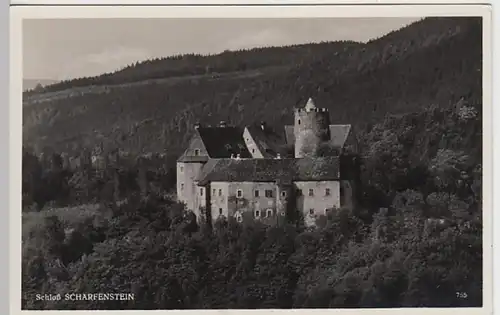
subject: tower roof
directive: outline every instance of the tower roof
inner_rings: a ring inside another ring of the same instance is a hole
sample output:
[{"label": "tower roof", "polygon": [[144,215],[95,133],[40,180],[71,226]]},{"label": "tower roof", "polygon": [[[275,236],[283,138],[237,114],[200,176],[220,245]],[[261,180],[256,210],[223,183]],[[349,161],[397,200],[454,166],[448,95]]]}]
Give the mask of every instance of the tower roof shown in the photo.
[{"label": "tower roof", "polygon": [[305,106],[306,111],[307,110],[311,110],[316,108],[316,107],[313,100],[311,99],[313,98],[309,98]]}]

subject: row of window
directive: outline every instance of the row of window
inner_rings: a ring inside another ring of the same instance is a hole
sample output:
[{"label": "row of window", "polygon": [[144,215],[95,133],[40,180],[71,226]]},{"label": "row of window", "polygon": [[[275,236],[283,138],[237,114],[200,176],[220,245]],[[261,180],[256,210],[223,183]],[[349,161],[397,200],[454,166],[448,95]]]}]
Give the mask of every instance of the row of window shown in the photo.
[{"label": "row of window", "polygon": [[[315,214],[315,210],[316,209],[313,208],[309,209],[309,213],[310,215],[314,215]],[[328,209],[324,209],[324,214],[327,215],[329,214],[330,209],[326,208]]]},{"label": "row of window", "polygon": [[[266,198],[273,198],[273,190],[265,190],[264,193]],[[237,190],[237,195],[238,199],[243,197],[243,191],[241,190]],[[325,196],[330,196],[331,192],[330,188],[326,188],[325,191]],[[254,197],[260,197],[260,191],[255,189],[254,193]],[[309,189],[308,196],[314,196],[314,189]],[[303,192],[300,188],[296,191],[298,196],[302,196]],[[200,196],[203,196],[204,192],[204,188],[200,188]],[[212,189],[212,196],[216,195],[217,191],[216,189]],[[222,196],[222,189],[218,189],[218,196]],[[282,197],[286,197],[286,191],[282,191],[281,194]],[[184,188],[184,183],[181,183],[181,190],[185,189]]]}]

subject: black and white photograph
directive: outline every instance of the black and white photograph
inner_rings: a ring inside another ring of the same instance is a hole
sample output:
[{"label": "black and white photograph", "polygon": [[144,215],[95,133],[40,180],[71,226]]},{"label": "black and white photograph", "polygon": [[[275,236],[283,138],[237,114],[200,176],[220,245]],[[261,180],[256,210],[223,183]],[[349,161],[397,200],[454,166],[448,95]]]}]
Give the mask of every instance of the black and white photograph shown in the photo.
[{"label": "black and white photograph", "polygon": [[485,249],[491,246],[486,234],[492,210],[483,177],[492,172],[484,154],[492,131],[483,127],[491,106],[485,92],[486,79],[485,18],[490,11],[475,15],[426,15],[415,9],[415,15],[367,16],[338,16],[164,17],[138,17],[22,18],[22,63],[22,158],[21,209],[11,210],[20,218],[20,306],[22,310],[233,310],[451,308],[485,309],[491,300]]}]

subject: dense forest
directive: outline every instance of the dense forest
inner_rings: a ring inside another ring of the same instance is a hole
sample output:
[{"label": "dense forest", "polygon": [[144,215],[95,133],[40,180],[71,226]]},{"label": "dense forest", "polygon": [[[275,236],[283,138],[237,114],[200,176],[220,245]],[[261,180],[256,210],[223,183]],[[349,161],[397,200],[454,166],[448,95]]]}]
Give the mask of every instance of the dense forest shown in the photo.
[{"label": "dense forest", "polygon": [[[438,18],[424,20],[365,44],[338,42],[224,53],[216,56],[187,56],[140,63],[113,74],[75,81],[75,87],[65,89],[72,81],[46,87],[47,92],[31,94],[25,93],[23,111],[23,130],[24,144],[35,147],[39,151],[46,147],[59,151],[70,152],[77,149],[73,144],[95,145],[102,142],[107,146],[118,147],[131,151],[168,151],[176,156],[193,133],[193,125],[198,121],[212,125],[222,120],[238,125],[249,124],[255,121],[265,121],[279,128],[292,121],[292,109],[313,97],[318,104],[329,109],[333,123],[350,123],[362,129],[384,118],[387,113],[395,114],[418,110],[427,105],[450,106],[463,97],[474,103],[481,103],[481,20],[472,18]],[[163,73],[161,69],[181,69],[174,75]],[[210,74],[200,74],[195,69],[208,67]],[[239,65],[244,61],[248,66]]]},{"label": "dense forest", "polygon": [[[367,44],[333,43],[226,53],[216,56],[184,56],[140,63],[113,74],[53,85],[40,92],[25,94],[24,118],[26,146],[23,155],[23,207],[22,308],[27,309],[74,309],[327,308],[385,307],[469,307],[482,305],[482,138],[481,21],[474,19],[425,19]],[[289,121],[292,107],[312,96],[331,110],[334,122],[354,123],[360,145],[361,172],[359,202],[354,210],[343,209],[317,219],[317,228],[308,228],[298,219],[281,226],[267,226],[254,222],[217,221],[213,226],[199,223],[174,200],[175,177],[169,167],[143,169],[140,162],[100,171],[92,169],[69,170],[63,167],[60,153],[70,151],[72,141],[91,146],[111,138],[110,146],[121,146],[131,151],[165,152],[175,157],[190,134],[194,122],[210,114],[206,121],[228,120],[238,124],[262,119],[278,125]],[[33,296],[43,293],[89,293],[94,292],[133,292],[135,301],[37,301]],[[42,163],[36,154],[38,141],[53,150],[51,166]],[[274,57],[281,50],[287,57]]]}]

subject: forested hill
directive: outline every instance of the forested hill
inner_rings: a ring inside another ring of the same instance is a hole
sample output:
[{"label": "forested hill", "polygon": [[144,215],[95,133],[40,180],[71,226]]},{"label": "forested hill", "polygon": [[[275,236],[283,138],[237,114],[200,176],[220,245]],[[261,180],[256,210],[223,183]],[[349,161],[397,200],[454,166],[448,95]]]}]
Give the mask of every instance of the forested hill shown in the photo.
[{"label": "forested hill", "polygon": [[362,129],[372,122],[380,122],[386,115],[413,112],[430,105],[447,107],[462,99],[473,105],[480,104],[482,88],[481,59],[482,34],[480,18],[427,18],[368,43],[338,42],[303,45],[279,48],[264,48],[245,51],[227,52],[213,56],[188,55],[147,61],[133,65],[111,74],[62,82],[45,87],[43,92],[28,92],[24,94],[23,119],[23,132],[25,145],[49,146],[59,151],[71,151],[75,142],[94,145],[102,141],[105,145],[116,146],[132,151],[168,151],[177,153],[191,135],[195,121],[213,124],[223,119],[235,124],[247,124],[261,119],[279,125],[291,122],[293,108],[313,96],[317,104],[329,108],[334,123],[351,123]]}]

